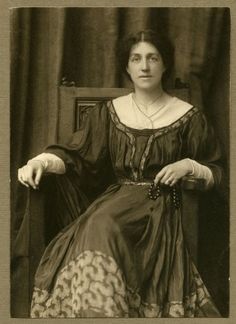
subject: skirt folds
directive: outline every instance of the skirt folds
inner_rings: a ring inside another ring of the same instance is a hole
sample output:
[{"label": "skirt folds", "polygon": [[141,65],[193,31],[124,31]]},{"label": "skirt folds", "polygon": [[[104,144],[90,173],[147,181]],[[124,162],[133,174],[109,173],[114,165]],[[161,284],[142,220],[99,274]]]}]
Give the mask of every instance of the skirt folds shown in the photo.
[{"label": "skirt folds", "polygon": [[88,208],[85,213],[68,226],[53,239],[47,248],[42,258],[36,274],[31,307],[31,317],[36,318],[61,317],[65,318],[84,317],[221,317],[213,302],[195,266],[191,260],[184,239],[181,220],[181,210],[173,207],[170,196],[167,192],[156,200],[149,199],[146,186],[118,185],[113,185]]}]

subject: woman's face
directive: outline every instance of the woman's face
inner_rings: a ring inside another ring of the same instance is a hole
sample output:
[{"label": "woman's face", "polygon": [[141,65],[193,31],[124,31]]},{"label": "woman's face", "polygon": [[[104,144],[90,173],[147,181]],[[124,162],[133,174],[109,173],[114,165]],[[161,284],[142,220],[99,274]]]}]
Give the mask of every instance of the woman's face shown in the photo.
[{"label": "woman's face", "polygon": [[153,90],[160,87],[163,73],[165,71],[165,67],[161,56],[159,52],[155,46],[150,43],[146,42],[139,42],[132,47],[130,53],[127,69],[127,71],[131,78],[133,82],[136,89],[149,90]]}]

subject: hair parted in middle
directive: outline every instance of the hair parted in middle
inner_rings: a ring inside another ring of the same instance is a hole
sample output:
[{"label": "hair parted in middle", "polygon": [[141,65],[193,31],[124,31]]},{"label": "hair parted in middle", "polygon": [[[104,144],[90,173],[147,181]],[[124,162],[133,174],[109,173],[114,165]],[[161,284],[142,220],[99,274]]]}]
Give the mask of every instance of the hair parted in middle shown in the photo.
[{"label": "hair parted in middle", "polygon": [[171,72],[174,67],[174,48],[172,44],[168,38],[162,33],[157,33],[150,29],[145,29],[129,35],[121,40],[118,46],[118,61],[120,65],[120,69],[130,78],[126,70],[128,65],[130,54],[132,47],[140,42],[146,42],[151,44],[156,47],[161,56],[166,70],[163,74],[162,80],[164,83],[169,76],[170,76]]}]

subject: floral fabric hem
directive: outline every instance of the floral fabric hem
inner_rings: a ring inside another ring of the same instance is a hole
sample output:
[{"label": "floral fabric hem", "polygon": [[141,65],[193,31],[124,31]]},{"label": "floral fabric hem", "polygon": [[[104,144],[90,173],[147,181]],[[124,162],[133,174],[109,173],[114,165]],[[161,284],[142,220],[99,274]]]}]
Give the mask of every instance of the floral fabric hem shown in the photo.
[{"label": "floral fabric hem", "polygon": [[195,273],[194,278],[196,285],[196,290],[189,296],[185,297],[184,301],[168,301],[164,305],[160,305],[143,301],[139,292],[132,289],[125,284],[125,279],[121,271],[113,258],[99,251],[95,251],[87,250],[80,254],[76,259],[72,261],[60,271],[53,289],[51,293],[46,290],[35,287],[33,294],[31,309],[31,317],[36,318],[61,317],[65,318],[86,317],[194,317],[199,309],[211,301],[209,294],[202,281],[199,275]]}]

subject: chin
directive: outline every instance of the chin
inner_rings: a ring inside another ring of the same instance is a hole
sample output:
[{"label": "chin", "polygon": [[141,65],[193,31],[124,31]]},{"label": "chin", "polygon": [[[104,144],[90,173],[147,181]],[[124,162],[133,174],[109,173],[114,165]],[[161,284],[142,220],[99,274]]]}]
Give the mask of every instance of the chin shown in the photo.
[{"label": "chin", "polygon": [[156,83],[152,83],[148,81],[150,80],[145,80],[145,82],[137,82],[133,84],[139,89],[142,90],[150,90],[148,91],[152,90],[159,89],[161,84],[161,81]]},{"label": "chin", "polygon": [[159,85],[154,84],[156,85],[144,84],[139,85],[141,84],[135,86],[137,87],[137,88],[141,90],[148,90],[148,91],[157,89],[161,86],[158,84]]}]

